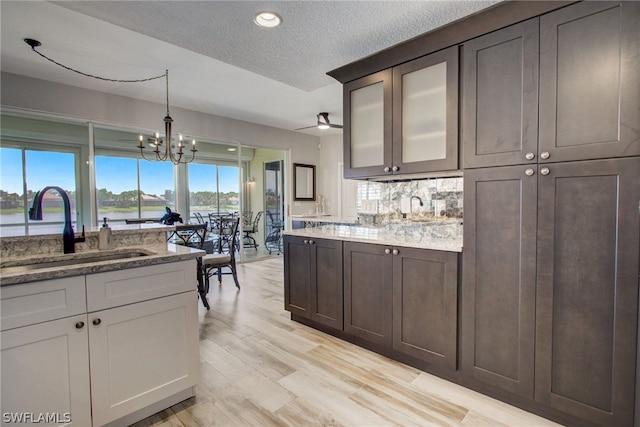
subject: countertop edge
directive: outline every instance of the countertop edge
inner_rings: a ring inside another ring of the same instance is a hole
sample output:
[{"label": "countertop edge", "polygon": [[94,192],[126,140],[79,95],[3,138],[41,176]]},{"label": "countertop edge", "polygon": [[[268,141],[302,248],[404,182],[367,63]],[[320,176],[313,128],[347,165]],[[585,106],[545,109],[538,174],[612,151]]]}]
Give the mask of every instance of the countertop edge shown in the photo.
[{"label": "countertop edge", "polygon": [[[61,266],[10,274],[0,275],[0,287],[10,285],[15,285],[25,283],[98,273],[122,269],[126,269],[194,259],[198,258],[204,255],[205,251],[193,248],[171,244],[167,244],[167,251],[154,251],[154,254],[149,256],[97,262],[70,266]],[[98,253],[101,251],[94,251]]]},{"label": "countertop edge", "polygon": [[351,236],[347,236],[343,234],[334,234],[314,228],[304,228],[304,229],[285,230],[282,235],[289,236],[311,237],[321,239],[339,240],[343,241],[395,246],[413,248],[444,251],[451,252],[462,252],[463,248],[462,239],[428,239],[417,242],[410,242],[405,240],[401,237],[395,237],[392,235],[385,235],[375,238]]}]

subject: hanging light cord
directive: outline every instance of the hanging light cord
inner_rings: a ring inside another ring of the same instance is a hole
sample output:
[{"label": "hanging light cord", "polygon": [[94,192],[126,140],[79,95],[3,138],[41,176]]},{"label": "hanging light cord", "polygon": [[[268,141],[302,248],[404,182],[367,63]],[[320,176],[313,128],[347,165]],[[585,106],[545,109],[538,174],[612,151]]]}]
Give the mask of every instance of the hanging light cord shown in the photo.
[{"label": "hanging light cord", "polygon": [[[168,72],[164,74],[156,76],[143,79],[112,79],[94,75],[83,72],[67,66],[60,63],[48,57],[42,53],[35,49],[42,44],[39,41],[31,39],[24,39],[25,43],[27,43],[35,53],[47,60],[63,68],[87,77],[93,78],[105,81],[115,82],[122,83],[136,83],[149,81],[166,77],[168,79]],[[168,87],[168,81],[167,82],[167,89]]]},{"label": "hanging light cord", "polygon": [[[145,82],[162,78],[165,78],[166,83],[166,98],[167,108],[166,115],[164,119],[166,140],[164,146],[164,155],[160,151],[160,145],[164,142],[157,136],[151,140],[155,147],[156,160],[163,161],[170,160],[175,164],[192,162],[195,158],[196,147],[195,149],[195,139],[191,149],[192,155],[190,160],[183,159],[183,149],[182,138],[180,135],[180,141],[176,145],[176,151],[174,154],[171,149],[171,129],[173,120],[170,116],[169,107],[169,90],[168,69],[166,69],[164,74],[143,79],[115,79],[107,78],[86,73],[64,65],[48,57],[35,49],[42,44],[36,39],[26,38],[22,40],[30,46],[32,51],[36,53],[43,58],[65,69],[84,76],[104,81],[123,83],[134,83]],[[143,150],[143,138],[141,134],[139,147],[142,157],[146,159]]]}]

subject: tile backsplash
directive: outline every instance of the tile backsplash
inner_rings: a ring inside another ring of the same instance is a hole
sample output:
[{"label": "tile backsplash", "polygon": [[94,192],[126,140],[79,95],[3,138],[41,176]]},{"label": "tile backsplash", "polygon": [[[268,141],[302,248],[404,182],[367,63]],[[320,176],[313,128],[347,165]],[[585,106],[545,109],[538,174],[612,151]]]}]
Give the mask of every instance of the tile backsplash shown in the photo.
[{"label": "tile backsplash", "polygon": [[442,178],[425,179],[391,182],[376,182],[364,181],[358,183],[358,216],[360,224],[388,228],[392,231],[402,229],[406,231],[408,226],[413,232],[431,234],[435,237],[458,237],[462,235],[463,199],[463,177],[448,177]]}]

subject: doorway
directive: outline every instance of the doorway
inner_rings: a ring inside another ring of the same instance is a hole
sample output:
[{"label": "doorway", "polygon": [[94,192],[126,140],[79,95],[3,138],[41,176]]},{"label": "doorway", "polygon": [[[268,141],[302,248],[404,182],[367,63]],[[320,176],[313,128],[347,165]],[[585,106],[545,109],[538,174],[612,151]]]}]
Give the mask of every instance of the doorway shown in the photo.
[{"label": "doorway", "polygon": [[251,223],[251,230],[255,224],[256,233],[251,233],[251,238],[243,250],[242,257],[243,262],[278,256],[282,254],[281,247],[281,241],[282,231],[286,222],[285,213],[285,206],[286,200],[284,170],[286,151],[262,148],[254,148],[254,154],[252,159],[247,165],[247,169],[244,175],[246,192],[245,203],[245,208],[250,214],[253,219],[260,215],[257,224]]},{"label": "doorway", "polygon": [[265,247],[270,255],[274,253],[278,255],[282,253],[282,231],[284,227],[285,220],[284,215],[284,181],[283,176],[284,160],[265,162],[264,167],[264,180],[265,184],[264,195],[265,229]]}]

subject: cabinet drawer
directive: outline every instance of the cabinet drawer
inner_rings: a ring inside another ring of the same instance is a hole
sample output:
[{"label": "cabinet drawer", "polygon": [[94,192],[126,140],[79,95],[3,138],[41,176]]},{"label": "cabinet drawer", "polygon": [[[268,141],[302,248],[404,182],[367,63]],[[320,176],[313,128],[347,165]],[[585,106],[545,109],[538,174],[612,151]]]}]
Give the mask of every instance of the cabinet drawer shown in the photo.
[{"label": "cabinet drawer", "polygon": [[36,282],[0,287],[0,304],[1,330],[6,330],[80,314],[86,312],[85,277],[81,276],[72,277]]},{"label": "cabinet drawer", "polygon": [[133,303],[175,294],[196,289],[196,259],[178,262],[154,265],[124,270],[101,273],[86,276],[87,288],[87,311],[91,312],[104,309]]}]

